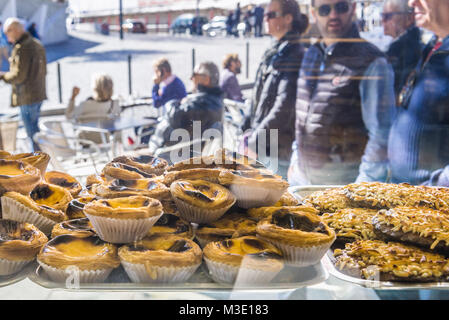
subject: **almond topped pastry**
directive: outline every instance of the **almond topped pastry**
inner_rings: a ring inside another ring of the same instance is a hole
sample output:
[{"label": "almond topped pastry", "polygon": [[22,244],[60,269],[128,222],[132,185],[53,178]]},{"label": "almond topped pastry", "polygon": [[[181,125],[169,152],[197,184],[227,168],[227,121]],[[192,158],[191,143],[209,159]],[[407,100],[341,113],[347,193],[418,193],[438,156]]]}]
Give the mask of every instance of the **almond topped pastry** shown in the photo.
[{"label": "almond topped pastry", "polygon": [[79,272],[79,280],[83,283],[88,283],[103,282],[114,268],[116,268],[120,265],[120,261],[117,255],[117,246],[103,241],[98,236],[92,236],[82,237],[66,234],[55,237],[51,240],[42,248],[37,257],[38,262],[52,280],[58,282],[65,282],[70,273],[65,272],[67,268],[73,268]]},{"label": "almond topped pastry", "polygon": [[311,205],[320,211],[321,214],[329,212],[335,212],[339,210],[352,207],[349,198],[347,197],[343,188],[330,188],[328,189],[314,192],[303,199],[303,203],[307,205]]},{"label": "almond topped pastry", "polygon": [[140,195],[158,199],[161,200],[168,200],[171,198],[170,194],[170,190],[165,184],[161,182],[161,178],[149,178],[133,180],[125,180],[115,179],[109,182],[100,184],[94,184],[92,187],[92,192],[100,198],[112,198],[134,196]]},{"label": "almond topped pastry", "polygon": [[441,281],[447,281],[449,274],[449,260],[443,256],[438,254],[427,252],[416,247],[394,242],[387,243],[377,240],[361,240],[351,243],[347,243],[344,249],[335,249],[334,254],[336,259],[335,266],[341,271],[347,274],[364,279],[371,279],[379,281],[420,282]]},{"label": "almond topped pastry", "polygon": [[34,225],[27,223],[4,219],[0,219],[0,276],[9,275],[18,272],[26,265],[34,260],[42,246],[48,241],[47,237],[39,230]]},{"label": "almond topped pastry", "polygon": [[383,240],[388,240],[400,242],[405,242],[413,245],[427,248],[433,250],[441,251],[445,253],[449,252],[449,215],[433,209],[418,207],[397,207],[387,210],[380,210],[374,216],[372,220],[374,231],[379,238]]},{"label": "almond topped pastry", "polygon": [[13,191],[18,192],[22,194],[29,194],[34,187],[38,184],[41,179],[41,174],[39,170],[35,167],[31,165],[25,163],[21,161],[0,159],[0,189],[1,193],[9,191]]},{"label": "almond topped pastry", "polygon": [[182,282],[188,280],[202,263],[202,252],[199,246],[192,240],[173,235],[152,235],[134,243],[122,246],[119,250],[119,255],[122,264],[130,279],[134,282],[156,282],[160,283],[175,282]]},{"label": "almond topped pastry", "polygon": [[48,183],[57,185],[67,189],[73,197],[75,197],[82,191],[82,187],[80,183],[72,176],[66,173],[58,171],[49,171],[45,173],[44,177],[46,182]]},{"label": "almond topped pastry", "polygon": [[284,265],[281,251],[268,242],[254,236],[246,236],[242,237],[207,243],[203,251],[205,261],[206,261],[210,274],[214,281],[218,282],[229,283],[256,284],[269,282],[283,269]]},{"label": "almond topped pastry", "polygon": [[184,219],[190,222],[201,223],[205,223],[217,220],[234,204],[236,200],[233,194],[226,188],[220,185],[203,180],[176,180],[170,187],[171,194],[178,208],[180,216]]},{"label": "almond topped pastry", "polygon": [[124,164],[129,165],[149,174],[162,175],[168,166],[168,162],[164,159],[156,157],[149,155],[138,155],[136,156],[123,156],[117,157],[112,160],[113,163],[120,163]]}]

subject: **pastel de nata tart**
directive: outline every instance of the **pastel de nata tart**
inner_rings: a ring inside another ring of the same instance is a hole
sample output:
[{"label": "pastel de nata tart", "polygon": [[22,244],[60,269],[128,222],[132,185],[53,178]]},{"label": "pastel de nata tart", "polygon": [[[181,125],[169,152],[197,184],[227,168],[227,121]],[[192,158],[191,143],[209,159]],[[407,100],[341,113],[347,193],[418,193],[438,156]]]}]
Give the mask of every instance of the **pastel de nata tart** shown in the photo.
[{"label": "pastel de nata tart", "polygon": [[91,223],[88,218],[77,219],[69,220],[56,224],[53,228],[51,233],[51,237],[54,238],[60,235],[69,234],[77,236],[91,236],[96,234]]},{"label": "pastel de nata tart", "polygon": [[0,192],[2,193],[12,191],[18,192],[22,194],[29,194],[34,187],[40,182],[41,178],[41,173],[37,168],[25,163],[21,161],[13,160],[8,160],[0,159]]},{"label": "pastel de nata tart", "polygon": [[207,224],[200,224],[195,231],[195,235],[200,244],[203,248],[210,242],[220,241],[232,238],[235,238],[248,235],[256,235],[256,227],[257,223],[244,214],[236,212],[228,213],[216,221],[211,222]]},{"label": "pastel de nata tart", "polygon": [[174,164],[167,167],[166,170],[167,174],[168,172],[181,171],[195,169],[212,169],[217,167],[215,163],[214,162],[214,156],[197,156],[199,157],[194,157],[174,163]]},{"label": "pastel de nata tart", "polygon": [[98,235],[102,240],[113,243],[127,243],[140,240],[147,235],[149,231],[163,213],[160,201],[152,198],[141,196],[129,196],[131,197],[95,200],[85,205],[84,210],[85,215],[91,222]]},{"label": "pastel de nata tart", "polygon": [[219,180],[221,184],[227,186],[236,197],[238,206],[244,208],[248,208],[268,206],[272,206],[280,199],[282,195],[288,188],[289,184],[279,176],[265,173],[257,170],[225,170],[220,173]]},{"label": "pastel de nata tart", "polygon": [[162,175],[168,166],[168,162],[164,159],[156,157],[149,155],[137,155],[135,156],[122,156],[114,158],[112,162],[125,164],[129,165],[149,174]]},{"label": "pastel de nata tart", "polygon": [[378,239],[374,231],[372,221],[377,212],[377,210],[362,208],[348,208],[339,210],[336,212],[323,213],[322,218],[329,227],[335,231],[336,235],[336,243],[340,245],[349,242],[353,242],[359,240],[373,240]]},{"label": "pastel de nata tart", "polygon": [[92,186],[96,184],[101,184],[106,183],[106,178],[103,176],[95,174],[92,174],[86,177],[86,182],[85,186],[88,193],[93,194],[92,190]]},{"label": "pastel de nata tart", "polygon": [[228,169],[235,170],[259,170],[265,172],[263,173],[272,174],[272,172],[265,167],[260,161],[253,159],[247,156],[225,148],[216,151],[214,155],[214,162],[216,166]]},{"label": "pastel de nata tart", "polygon": [[141,196],[145,196],[161,200],[171,198],[170,189],[158,178],[144,178],[146,179],[130,180],[125,180],[115,179],[103,184],[94,184],[92,187],[92,193],[101,198],[112,198],[134,196],[140,195]]},{"label": "pastel de nata tart", "polygon": [[38,184],[28,197],[16,192],[8,192],[1,198],[3,217],[9,219],[22,222],[28,222],[33,224],[46,234],[50,233],[54,225],[68,219],[64,211],[71,200],[71,194],[65,189],[56,185],[44,184]]},{"label": "pastel de nata tart", "polygon": [[47,171],[44,176],[46,182],[50,184],[58,185],[59,186],[67,189],[73,197],[75,197],[82,191],[82,187],[80,183],[72,176],[66,173],[58,171]]},{"label": "pastel de nata tart", "polygon": [[128,180],[134,180],[146,178],[153,178],[157,175],[145,172],[138,168],[128,164],[117,162],[110,162],[103,168],[102,172],[104,176],[107,180],[117,179]]},{"label": "pastel de nata tart", "polygon": [[0,150],[0,159],[5,159],[9,157],[10,155],[11,157],[11,153],[8,153],[10,152],[4,150]]},{"label": "pastel de nata tart", "polygon": [[77,219],[81,218],[85,218],[85,215],[83,211],[85,205],[90,202],[98,199],[96,196],[92,195],[87,195],[85,196],[79,197],[72,200],[69,204],[66,210],[66,214],[69,220]]},{"label": "pastel de nata tart", "polygon": [[144,282],[145,283],[162,283],[183,282],[188,280],[202,263],[202,252],[199,246],[191,240],[173,235],[154,235],[131,244],[125,245],[120,248],[118,253],[123,267],[131,280],[136,283]]},{"label": "pastel de nata tart", "polygon": [[361,240],[351,243],[347,243],[344,249],[334,249],[335,267],[342,272],[351,276],[368,280],[383,281],[406,282],[420,282],[447,281],[449,274],[449,260],[442,255],[423,250],[417,247],[403,244],[396,242],[385,242],[378,240]]},{"label": "pastel de nata tart", "polygon": [[50,156],[46,153],[39,151],[31,153],[21,153],[9,156],[7,160],[17,160],[22,161],[35,167],[39,169],[42,176],[45,174],[48,164],[50,160]]},{"label": "pastel de nata tart", "polygon": [[233,194],[226,188],[220,185],[203,180],[179,180],[172,183],[170,189],[173,200],[174,200],[179,211],[180,216],[187,221],[197,223],[206,223],[214,221],[218,219],[228,210],[233,206],[236,200]]},{"label": "pastel de nata tart", "polygon": [[335,212],[339,210],[352,207],[351,203],[345,192],[344,188],[330,188],[328,189],[314,192],[303,199],[303,203],[307,205],[311,205],[321,212],[321,214],[331,212]]},{"label": "pastel de nata tart", "polygon": [[297,211],[298,212],[308,212],[312,214],[319,214],[318,210],[311,206],[304,205],[300,205],[298,206],[278,206],[280,207],[275,206],[269,207],[251,208],[247,210],[247,213],[250,218],[259,221],[270,217],[274,212],[283,211],[287,210],[293,212]]},{"label": "pastel de nata tart", "polygon": [[192,225],[188,222],[175,215],[167,213],[164,213],[157,221],[149,231],[147,236],[156,235],[174,235],[185,238],[190,239],[194,238],[194,233]]},{"label": "pastel de nata tart", "polygon": [[250,285],[270,282],[283,268],[282,254],[280,250],[268,242],[254,236],[245,236],[242,237],[224,240],[207,244],[203,251],[204,259],[208,267],[210,275],[214,281],[221,283],[232,283]]},{"label": "pastel de nata tart", "polygon": [[117,254],[117,246],[103,241],[97,236],[82,237],[66,234],[55,237],[44,245],[38,255],[37,260],[39,264],[52,281],[59,282],[65,282],[71,274],[78,273],[80,283],[101,283],[107,278],[111,271],[120,265],[120,261]]},{"label": "pastel de nata tart", "polygon": [[40,249],[48,240],[46,236],[32,224],[4,219],[0,219],[0,276],[10,275],[18,272],[35,259]]},{"label": "pastel de nata tart", "polygon": [[219,168],[213,167],[215,168],[199,168],[187,169],[179,171],[172,171],[164,173],[164,178],[163,182],[168,186],[170,186],[174,182],[178,180],[203,180],[218,184],[219,182],[219,177],[223,169],[224,168]]},{"label": "pastel de nata tart", "polygon": [[295,211],[287,209],[280,209],[267,218],[259,222],[256,229],[257,235],[273,244],[281,250],[287,264],[298,266],[306,266],[318,263],[334,242],[336,237],[335,232],[324,223],[321,217],[308,211]]},{"label": "pastel de nata tart", "polygon": [[373,228],[376,235],[380,240],[402,242],[436,251],[443,253],[449,253],[449,215],[438,210],[422,207],[398,207],[387,210],[380,210],[373,216],[372,221]]}]

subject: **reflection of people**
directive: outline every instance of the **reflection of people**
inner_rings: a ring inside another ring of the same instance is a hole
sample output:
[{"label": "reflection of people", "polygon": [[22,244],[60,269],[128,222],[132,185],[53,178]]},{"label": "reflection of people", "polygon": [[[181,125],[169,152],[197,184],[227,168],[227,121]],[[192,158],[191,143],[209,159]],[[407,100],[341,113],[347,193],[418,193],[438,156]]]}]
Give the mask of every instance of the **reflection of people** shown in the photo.
[{"label": "reflection of people", "polygon": [[413,184],[420,184],[425,183],[431,185],[449,186],[449,70],[449,2],[445,1],[425,0],[410,0],[409,4],[414,8],[417,26],[435,32],[435,37],[424,50],[421,58],[416,68],[409,77],[400,95],[401,106],[391,129],[388,147],[388,156],[391,168],[392,182],[407,182]]},{"label": "reflection of people", "polygon": [[261,37],[262,35],[263,20],[264,14],[264,8],[259,5],[258,5],[254,8],[255,26],[254,24],[255,32],[255,36],[257,37]]},{"label": "reflection of people", "polygon": [[291,146],[294,139],[294,122],[295,114],[294,110],[298,72],[304,53],[304,49],[300,42],[300,36],[306,28],[308,23],[305,16],[301,15],[298,4],[295,0],[272,0],[268,5],[266,13],[266,25],[267,31],[274,39],[273,46],[266,51],[258,68],[252,98],[252,111],[248,116],[242,129],[247,131],[244,136],[249,152],[255,152],[258,141],[266,140],[266,151],[259,150],[258,155],[260,160],[268,165],[268,159],[263,159],[263,155],[275,157],[270,153],[270,130],[278,130],[278,174],[286,176],[289,161],[291,154]]},{"label": "reflection of people", "polygon": [[166,58],[162,58],[154,62],[153,67],[155,76],[153,80],[154,84],[152,92],[153,103],[154,107],[158,108],[162,106],[169,101],[174,99],[179,101],[187,95],[185,87],[182,81],[176,76],[172,72],[170,64]]},{"label": "reflection of people", "polygon": [[4,61],[7,66],[9,54],[9,47],[7,38],[3,31],[2,24],[1,20],[0,23],[0,71],[4,71],[3,66]]},{"label": "reflection of people", "polygon": [[39,39],[40,39],[37,29],[36,23],[33,22],[27,29],[27,30],[34,38]]},{"label": "reflection of people", "polygon": [[[46,93],[46,53],[44,48],[40,42],[23,29],[24,27],[17,18],[8,18],[5,22],[4,27],[4,31],[10,43],[13,43],[13,47],[10,60],[10,67],[9,72],[0,72],[0,79],[12,85],[11,105],[14,107],[19,106],[22,118],[28,137],[32,140],[34,134],[39,131],[38,122],[42,102],[47,98]],[[39,149],[38,145],[32,141],[34,151]]]},{"label": "reflection of people", "polygon": [[221,74],[220,81],[220,87],[224,93],[224,98],[225,98],[241,102],[243,102],[243,96],[236,75],[241,73],[241,62],[237,54],[227,54],[223,62],[223,70]]},{"label": "reflection of people", "polygon": [[[75,105],[75,100],[81,90],[77,86],[73,87],[72,91],[72,95],[65,113],[67,119],[82,123],[94,120],[109,119],[118,116],[120,112],[119,100],[112,100],[113,90],[113,81],[108,75],[102,74],[92,76],[92,84],[93,96],[88,98],[84,101],[77,105]],[[81,138],[93,141],[99,144],[103,142],[100,134],[93,132],[81,132],[79,136]]]},{"label": "reflection of people", "polygon": [[193,85],[193,92],[184,98],[181,102],[175,101],[170,102],[167,112],[157,126],[155,132],[150,138],[149,147],[151,153],[162,147],[174,144],[178,141],[171,141],[171,133],[177,129],[185,129],[189,134],[191,140],[202,137],[193,137],[193,121],[199,121],[201,125],[201,135],[206,129],[214,128],[222,131],[223,106],[223,97],[221,89],[219,87],[219,71],[217,66],[212,62],[204,62],[195,67],[191,78]]},{"label": "reflection of people", "polygon": [[386,53],[395,74],[395,94],[398,95],[411,71],[415,68],[420,58],[422,49],[421,40],[421,34],[419,29],[415,24],[413,11],[408,6],[408,0],[385,0],[382,15],[382,22],[384,30],[384,34],[393,37],[393,41],[390,45]]},{"label": "reflection of people", "polygon": [[290,184],[345,184],[353,182],[358,177],[360,165],[360,180],[386,180],[388,171],[386,149],[392,110],[394,105],[393,72],[384,55],[378,48],[361,38],[357,26],[352,20],[355,12],[356,3],[348,0],[314,0],[312,14],[323,39],[309,47],[304,57],[299,76],[296,109],[296,137],[289,175]]}]

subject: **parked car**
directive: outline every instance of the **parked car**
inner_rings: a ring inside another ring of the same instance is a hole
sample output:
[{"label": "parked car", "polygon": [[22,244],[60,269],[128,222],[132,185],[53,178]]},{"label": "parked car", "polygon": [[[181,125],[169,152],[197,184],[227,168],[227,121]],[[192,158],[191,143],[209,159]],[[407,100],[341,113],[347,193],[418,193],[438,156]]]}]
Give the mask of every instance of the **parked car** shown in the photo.
[{"label": "parked car", "polygon": [[182,33],[202,35],[203,34],[202,30],[202,26],[208,22],[208,18],[201,16],[198,17],[192,14],[182,14],[176,18],[173,22],[170,27],[170,33],[173,34]]},{"label": "parked car", "polygon": [[141,21],[137,20],[127,19],[123,24],[122,26],[124,31],[126,32],[137,33],[146,33],[147,31],[146,24]]},{"label": "parked car", "polygon": [[227,28],[226,24],[227,18],[226,16],[216,16],[211,19],[209,23],[205,24],[202,26],[203,34],[213,37],[218,35],[222,35],[225,36],[227,32]]}]

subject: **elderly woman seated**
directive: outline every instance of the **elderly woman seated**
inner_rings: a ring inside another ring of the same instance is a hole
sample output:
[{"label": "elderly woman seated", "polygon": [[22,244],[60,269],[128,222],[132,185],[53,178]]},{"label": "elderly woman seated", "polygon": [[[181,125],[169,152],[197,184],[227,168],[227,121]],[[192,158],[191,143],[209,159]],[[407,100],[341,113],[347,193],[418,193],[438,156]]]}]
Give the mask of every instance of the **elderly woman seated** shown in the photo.
[{"label": "elderly woman seated", "polygon": [[[76,85],[72,90],[72,95],[65,113],[67,119],[73,121],[81,123],[95,120],[110,119],[118,116],[120,112],[119,100],[112,100],[113,90],[113,82],[110,76],[103,74],[93,75],[92,84],[93,96],[80,103],[79,105],[75,105],[75,99],[81,91]],[[101,144],[101,143],[105,142],[100,133],[94,132],[80,132],[79,137],[85,139]]]}]

